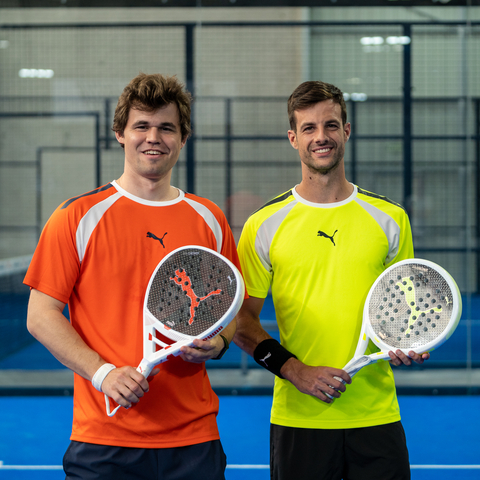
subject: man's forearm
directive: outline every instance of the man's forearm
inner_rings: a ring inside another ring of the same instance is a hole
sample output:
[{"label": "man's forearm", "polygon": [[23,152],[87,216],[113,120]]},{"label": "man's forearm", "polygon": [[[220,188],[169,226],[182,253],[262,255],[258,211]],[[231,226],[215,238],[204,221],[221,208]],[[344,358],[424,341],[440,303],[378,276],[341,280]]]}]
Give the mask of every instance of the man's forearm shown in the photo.
[{"label": "man's forearm", "polygon": [[27,327],[30,333],[51,352],[54,357],[71,370],[85,378],[90,380],[101,365],[106,363],[99,354],[90,348],[83,340],[63,314],[63,304],[40,292],[32,290],[28,307],[27,322]]}]

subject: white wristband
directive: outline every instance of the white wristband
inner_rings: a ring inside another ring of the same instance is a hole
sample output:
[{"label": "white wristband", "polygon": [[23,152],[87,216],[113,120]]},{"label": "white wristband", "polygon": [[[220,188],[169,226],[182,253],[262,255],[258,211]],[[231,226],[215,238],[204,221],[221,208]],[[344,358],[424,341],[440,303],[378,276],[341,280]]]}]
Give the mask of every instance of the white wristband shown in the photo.
[{"label": "white wristband", "polygon": [[92,385],[100,392],[102,392],[101,386],[105,378],[112,370],[116,368],[116,366],[112,364],[107,363],[103,365],[95,372],[95,373],[91,381]]}]

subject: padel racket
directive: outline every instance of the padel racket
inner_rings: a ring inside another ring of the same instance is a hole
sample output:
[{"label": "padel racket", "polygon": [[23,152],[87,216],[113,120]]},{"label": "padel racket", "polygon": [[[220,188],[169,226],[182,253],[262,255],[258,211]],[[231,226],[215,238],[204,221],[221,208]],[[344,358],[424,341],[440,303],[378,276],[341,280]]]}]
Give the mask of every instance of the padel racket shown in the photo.
[{"label": "padel racket", "polygon": [[[192,346],[194,339],[209,340],[221,332],[237,314],[242,304],[244,296],[244,284],[242,276],[233,263],[215,251],[199,246],[184,246],[173,251],[162,259],[152,274],[146,290],[143,312],[143,358],[137,369],[146,379],[155,366],[181,354],[180,348],[184,346]],[[120,406],[110,411],[109,397],[105,395],[107,414],[112,417]]]},{"label": "padel racket", "polygon": [[[454,332],[459,322],[462,311],[462,304],[460,292],[453,278],[440,266],[430,261],[418,259],[411,259],[401,261],[387,268],[375,281],[369,292],[364,306],[362,326],[360,336],[354,356],[343,368],[352,378],[363,367],[381,360],[390,359],[388,353],[399,349],[407,355],[411,351],[421,354],[429,352],[441,346]],[[368,355],[364,355],[370,338],[381,351]],[[344,381],[336,376],[339,381]]]}]

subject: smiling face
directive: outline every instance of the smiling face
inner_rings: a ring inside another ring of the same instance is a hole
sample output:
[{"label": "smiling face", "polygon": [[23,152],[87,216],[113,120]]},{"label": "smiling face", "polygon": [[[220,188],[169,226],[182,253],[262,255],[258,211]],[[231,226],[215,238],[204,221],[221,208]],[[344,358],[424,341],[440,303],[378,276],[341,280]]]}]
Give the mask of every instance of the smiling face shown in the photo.
[{"label": "smiling face", "polygon": [[298,150],[302,165],[302,173],[326,175],[343,165],[345,150],[345,145],[350,135],[351,128],[349,123],[343,125],[340,105],[332,100],[325,100],[317,103],[307,108],[295,111],[296,121],[296,130],[289,130],[288,134],[291,145]]},{"label": "smiling face", "polygon": [[152,112],[132,108],[129,113],[128,122],[123,132],[115,132],[117,140],[125,147],[125,175],[132,177],[141,177],[155,181],[166,179],[170,180],[172,169],[179,157],[182,148],[187,140],[182,140],[178,109],[175,104],[169,104]]}]

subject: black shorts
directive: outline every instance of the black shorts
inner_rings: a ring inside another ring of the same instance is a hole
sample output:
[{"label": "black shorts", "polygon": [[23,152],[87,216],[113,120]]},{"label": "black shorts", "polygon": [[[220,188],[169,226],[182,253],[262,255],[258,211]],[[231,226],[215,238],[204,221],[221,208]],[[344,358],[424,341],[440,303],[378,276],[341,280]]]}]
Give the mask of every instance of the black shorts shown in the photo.
[{"label": "black shorts", "polygon": [[66,480],[74,479],[79,480],[108,480],[113,479],[130,480],[193,480],[225,480],[224,472],[226,467],[226,458],[220,440],[188,446],[172,448],[152,449],[132,448],[108,446],[72,441],[69,446],[64,456],[63,464],[66,475]]},{"label": "black shorts", "polygon": [[410,468],[405,435],[401,421],[389,424],[372,427],[333,430],[295,428],[271,425],[271,445],[270,450],[271,480],[410,480]]}]

